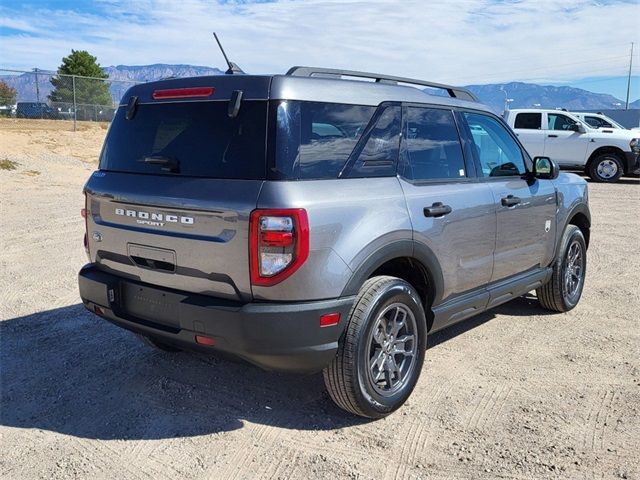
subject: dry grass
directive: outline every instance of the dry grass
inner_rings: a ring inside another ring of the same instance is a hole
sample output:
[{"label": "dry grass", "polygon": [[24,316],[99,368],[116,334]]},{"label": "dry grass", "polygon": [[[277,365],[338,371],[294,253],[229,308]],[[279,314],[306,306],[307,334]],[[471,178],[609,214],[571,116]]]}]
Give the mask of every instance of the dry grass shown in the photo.
[{"label": "dry grass", "polygon": [[3,170],[15,170],[19,164],[16,162],[5,158],[5,159],[0,160],[0,169]]}]

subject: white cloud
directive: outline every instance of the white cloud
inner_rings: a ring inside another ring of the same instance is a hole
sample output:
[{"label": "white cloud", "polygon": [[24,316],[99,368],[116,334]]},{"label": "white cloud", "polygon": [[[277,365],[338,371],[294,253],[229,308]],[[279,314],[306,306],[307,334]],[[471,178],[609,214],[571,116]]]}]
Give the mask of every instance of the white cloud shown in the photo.
[{"label": "white cloud", "polygon": [[184,63],[222,67],[222,58],[211,35],[212,30],[219,32],[229,56],[249,73],[285,72],[292,65],[315,65],[375,71],[459,84],[495,82],[514,80],[557,81],[601,75],[625,75],[628,62],[629,41],[638,41],[637,22],[640,12],[637,2],[615,2],[600,4],[584,0],[574,0],[570,3],[546,0],[499,1],[494,0],[368,1],[307,0],[303,1],[281,0],[269,3],[220,3],[202,0],[170,1],[166,0],[124,1],[113,0],[102,3],[103,15],[58,10],[20,11],[3,8],[0,26],[11,28],[0,40],[0,65],[28,69],[35,67],[54,69],[71,49],[85,49],[97,56],[102,65],[123,64]]}]

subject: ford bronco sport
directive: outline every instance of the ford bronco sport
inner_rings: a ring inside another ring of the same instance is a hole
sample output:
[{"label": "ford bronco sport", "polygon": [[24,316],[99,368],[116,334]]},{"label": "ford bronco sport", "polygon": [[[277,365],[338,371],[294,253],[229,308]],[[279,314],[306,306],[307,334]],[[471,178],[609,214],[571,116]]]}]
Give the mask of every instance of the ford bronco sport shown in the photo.
[{"label": "ford bronco sport", "polygon": [[97,315],[140,336],[148,345],[167,350],[186,349],[228,352],[263,368],[294,372],[322,372],[330,397],[343,409],[365,417],[380,418],[399,408],[414,389],[423,366],[427,335],[534,290],[543,308],[564,313],[577,305],[584,286],[590,226],[586,181],[573,174],[559,173],[557,164],[544,156],[532,160],[508,126],[464,89],[415,80],[364,73],[294,66],[287,74],[270,76],[228,75],[168,80],[134,86],[126,93],[107,134],[98,169],[85,184],[86,250],[90,261],[79,273],[79,290],[85,306]]}]

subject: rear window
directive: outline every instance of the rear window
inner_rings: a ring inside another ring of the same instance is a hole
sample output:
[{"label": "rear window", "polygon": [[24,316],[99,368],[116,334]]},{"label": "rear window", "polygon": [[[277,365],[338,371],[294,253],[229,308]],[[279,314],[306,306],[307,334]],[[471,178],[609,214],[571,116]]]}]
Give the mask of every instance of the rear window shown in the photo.
[{"label": "rear window", "polygon": [[337,178],[365,130],[377,107],[313,102],[283,101],[273,104],[272,117],[276,126],[270,177],[276,179],[324,179]]},{"label": "rear window", "polygon": [[542,113],[518,113],[516,116],[514,128],[519,129],[541,129]]},{"label": "rear window", "polygon": [[151,104],[139,104],[132,119],[126,120],[126,106],[121,106],[117,111],[109,131],[100,159],[101,170],[146,174],[161,174],[230,179],[264,179],[266,172],[266,139],[267,101],[243,101],[236,118],[228,117],[228,101],[210,101],[206,102],[171,102]]}]

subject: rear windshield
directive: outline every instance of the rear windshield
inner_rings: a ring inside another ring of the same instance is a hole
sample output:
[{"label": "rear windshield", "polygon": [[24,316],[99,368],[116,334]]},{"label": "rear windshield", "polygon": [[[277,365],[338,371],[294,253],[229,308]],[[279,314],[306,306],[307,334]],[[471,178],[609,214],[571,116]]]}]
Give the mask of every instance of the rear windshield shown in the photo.
[{"label": "rear windshield", "polygon": [[230,179],[264,179],[266,172],[266,141],[267,101],[243,101],[238,114],[234,119],[228,116],[228,101],[210,101],[206,102],[172,102],[152,104],[139,104],[131,120],[126,119],[126,106],[119,107],[111,126],[100,159],[100,170],[147,174],[160,174]]}]

